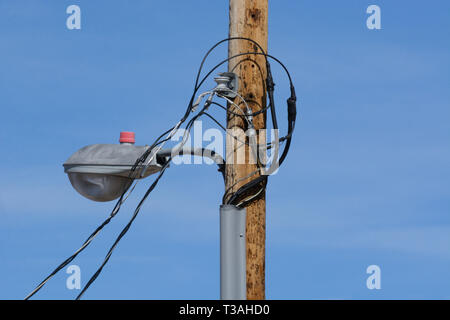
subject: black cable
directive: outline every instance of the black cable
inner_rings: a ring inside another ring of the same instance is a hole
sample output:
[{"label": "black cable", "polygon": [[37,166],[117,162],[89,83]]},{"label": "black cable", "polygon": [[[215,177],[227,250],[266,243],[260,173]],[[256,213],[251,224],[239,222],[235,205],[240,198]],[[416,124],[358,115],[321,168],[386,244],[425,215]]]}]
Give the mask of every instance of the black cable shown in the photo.
[{"label": "black cable", "polygon": [[256,192],[254,196],[249,199],[242,202],[238,204],[236,205],[241,208],[245,207],[252,202],[258,198],[260,192],[265,191],[266,187],[265,185],[261,187],[260,191]]},{"label": "black cable", "polygon": [[[199,85],[198,82],[201,71],[206,60],[209,55],[216,47],[225,42],[227,42],[235,40],[245,40],[251,42],[257,46],[261,51],[261,52],[264,56],[268,56],[267,55],[265,51],[260,44],[252,39],[245,37],[230,37],[225,39],[224,39],[215,43],[207,52],[203,58],[198,71],[195,84],[195,89],[198,89],[207,77],[204,77],[202,82]],[[266,61],[267,63],[267,59],[266,57]],[[210,72],[208,75],[209,76]]]},{"label": "black cable", "polygon": [[283,152],[279,160],[279,165],[281,165],[284,161],[288,153],[290,146],[293,132],[295,128],[296,118],[297,113],[296,104],[296,100],[297,100],[294,86],[292,84],[290,88],[291,94],[291,96],[287,99],[288,113],[288,133],[286,136],[286,144],[283,150]]},{"label": "black cable", "polygon": [[218,120],[213,117],[213,116],[206,112],[204,112],[204,116],[205,115],[208,117],[218,125],[222,129],[226,131],[226,127],[221,124]]},{"label": "black cable", "polygon": [[[242,53],[236,54],[223,60],[217,64],[212,68],[210,70],[202,79],[198,85],[199,88],[213,72],[222,65],[227,62],[238,57],[246,55],[263,55],[267,57],[268,58],[270,58],[280,64],[286,73],[288,77],[291,86],[293,86],[293,84],[291,76],[287,68],[280,60],[269,54],[262,53],[258,52],[244,52],[246,53]],[[266,61],[268,61],[267,58]]]},{"label": "black cable", "polygon": [[108,218],[100,225],[96,228],[94,232],[90,235],[79,249],[72,255],[64,261],[39,284],[25,299],[26,301],[30,298],[40,290],[45,284],[49,280],[57,273],[67,265],[78,256],[78,254],[82,252],[92,241],[96,236],[111,220],[118,212],[122,204],[122,200],[129,187],[123,192],[123,193],[117,202]]},{"label": "black cable", "polygon": [[264,189],[267,184],[268,178],[268,176],[266,175],[262,175],[258,177],[249,182],[243,186],[240,187],[230,198],[227,202],[227,204],[233,204],[233,205],[237,204],[237,203],[241,196],[248,192],[251,189],[261,184]]}]

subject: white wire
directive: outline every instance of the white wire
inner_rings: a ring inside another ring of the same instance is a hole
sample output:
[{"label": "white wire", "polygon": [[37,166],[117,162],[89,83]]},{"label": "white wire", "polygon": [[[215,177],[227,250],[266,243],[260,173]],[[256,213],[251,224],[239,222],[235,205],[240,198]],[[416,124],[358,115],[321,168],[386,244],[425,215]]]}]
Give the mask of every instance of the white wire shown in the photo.
[{"label": "white wire", "polygon": [[[217,94],[217,96],[224,99],[231,104],[237,108],[243,115],[245,119],[249,125],[250,127],[252,124],[248,118],[247,114],[243,111],[241,107],[235,103],[230,99],[229,98],[219,94]],[[247,102],[244,100],[243,100],[248,110],[251,110],[248,106]],[[243,98],[240,96],[239,96],[239,97]]]},{"label": "white wire", "polygon": [[192,112],[194,112],[197,108],[201,101],[204,97],[205,96],[208,94],[215,94],[215,92],[211,91],[207,91],[199,95],[197,99],[193,105],[191,111]]}]

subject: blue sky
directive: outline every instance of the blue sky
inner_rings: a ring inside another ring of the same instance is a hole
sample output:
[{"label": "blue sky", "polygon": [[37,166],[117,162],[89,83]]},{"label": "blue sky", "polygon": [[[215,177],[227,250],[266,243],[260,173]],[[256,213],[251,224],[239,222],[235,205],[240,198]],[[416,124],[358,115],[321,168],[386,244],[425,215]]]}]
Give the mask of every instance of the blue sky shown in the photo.
[{"label": "blue sky", "polygon": [[[277,175],[270,179],[267,198],[267,299],[450,299],[450,90],[450,3],[446,1],[270,1],[269,28],[269,52],[284,61],[291,71],[300,101],[299,119],[289,157]],[[207,48],[228,35],[228,1],[101,1],[66,1],[0,0],[0,161],[0,299],[20,299],[79,246],[112,209],[113,203],[93,203],[74,192],[61,165],[75,150],[92,143],[116,143],[121,130],[135,131],[138,145],[148,144],[180,118],[186,107],[200,60]],[[132,229],[120,243],[105,270],[83,297],[90,299],[215,299],[219,298],[219,224],[218,207],[224,187],[213,166],[171,166],[144,206]],[[142,182],[120,213],[88,249],[74,263],[81,267],[83,285],[96,269],[151,181]],[[67,289],[65,269],[35,297],[46,299],[73,299],[78,293]],[[366,29],[366,8],[372,3],[381,6],[382,31]],[[82,30],[66,29],[66,8],[75,3],[82,9]],[[284,74],[273,65],[279,109],[283,109],[288,92]],[[380,265],[382,290],[366,289],[366,268],[373,264]],[[211,58],[209,66],[228,54],[224,45]],[[218,111],[214,113],[224,124],[225,116]],[[204,129],[215,124],[204,120]],[[280,120],[285,118],[285,110],[280,110]]]}]

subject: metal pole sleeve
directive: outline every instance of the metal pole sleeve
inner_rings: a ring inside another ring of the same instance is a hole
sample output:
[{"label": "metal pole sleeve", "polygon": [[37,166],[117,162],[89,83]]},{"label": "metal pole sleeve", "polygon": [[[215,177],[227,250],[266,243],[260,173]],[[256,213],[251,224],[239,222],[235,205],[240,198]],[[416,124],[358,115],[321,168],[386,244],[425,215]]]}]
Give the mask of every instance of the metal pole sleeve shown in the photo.
[{"label": "metal pole sleeve", "polygon": [[221,300],[246,300],[246,238],[245,234],[246,226],[246,209],[237,207],[233,205],[221,205],[220,210],[220,292]]}]

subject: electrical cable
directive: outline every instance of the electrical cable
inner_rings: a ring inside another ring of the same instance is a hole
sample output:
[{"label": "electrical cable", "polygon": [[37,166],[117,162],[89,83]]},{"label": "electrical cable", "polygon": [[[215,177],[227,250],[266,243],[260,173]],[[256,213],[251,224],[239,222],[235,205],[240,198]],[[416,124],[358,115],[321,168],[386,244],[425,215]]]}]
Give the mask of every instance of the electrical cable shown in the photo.
[{"label": "electrical cable", "polygon": [[241,206],[245,205],[249,203],[258,197],[266,188],[264,187],[262,187],[255,195],[251,196],[237,204],[236,206],[239,207],[243,207]]},{"label": "electrical cable", "polygon": [[263,184],[261,185],[265,187],[267,183],[267,177],[269,176],[263,175],[260,176],[254,179],[245,185],[239,188],[231,197],[226,203],[227,204],[235,204],[239,198],[240,196],[259,184]]},{"label": "electrical cable", "polygon": [[[250,123],[249,119],[247,115],[240,106],[230,99],[224,96],[218,94],[218,97],[220,97],[224,99],[229,103],[235,107],[243,114],[244,118],[249,126],[250,124]],[[251,110],[248,105],[246,101],[239,95],[239,96],[242,100],[246,106],[247,110]]]},{"label": "electrical cable", "polygon": [[52,277],[77,257],[77,255],[83,251],[92,241],[99,233],[111,220],[118,212],[122,203],[123,195],[126,193],[124,192],[117,202],[112,211],[106,220],[102,224],[97,227],[93,233],[89,236],[78,250],[54,269],[54,271],[49,274],[35,289],[24,298],[24,300],[28,300],[30,298],[40,290]]},{"label": "electrical cable", "polygon": [[[200,84],[198,82],[200,77],[201,71],[206,60],[209,55],[216,47],[225,42],[227,42],[237,40],[243,40],[251,42],[257,46],[261,51],[261,52],[264,56],[268,56],[267,55],[265,51],[260,44],[252,39],[245,37],[230,37],[225,39],[224,39],[217,42],[209,49],[203,58],[200,65],[197,75],[195,85],[195,89],[198,90],[198,89],[207,77],[204,77]],[[266,57],[266,59],[266,64],[268,61]],[[210,72],[208,75],[209,76]]]},{"label": "electrical cable", "polygon": [[229,191],[233,188],[239,183],[251,177],[259,172],[260,170],[258,169],[243,177],[234,182],[231,186],[227,188],[222,199],[222,203],[224,204],[226,203],[226,199],[229,195]]}]

